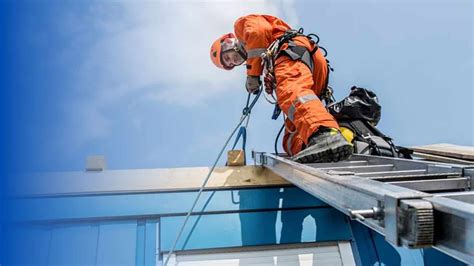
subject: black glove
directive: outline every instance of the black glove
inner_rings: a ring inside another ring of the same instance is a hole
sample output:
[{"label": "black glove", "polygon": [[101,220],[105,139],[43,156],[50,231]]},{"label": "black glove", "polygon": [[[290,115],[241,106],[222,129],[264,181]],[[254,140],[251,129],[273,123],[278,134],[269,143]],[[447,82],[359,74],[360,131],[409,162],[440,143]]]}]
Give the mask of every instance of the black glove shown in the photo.
[{"label": "black glove", "polygon": [[249,93],[254,93],[254,94],[258,93],[258,90],[261,84],[260,77],[258,76],[247,76],[246,84],[246,88]]}]

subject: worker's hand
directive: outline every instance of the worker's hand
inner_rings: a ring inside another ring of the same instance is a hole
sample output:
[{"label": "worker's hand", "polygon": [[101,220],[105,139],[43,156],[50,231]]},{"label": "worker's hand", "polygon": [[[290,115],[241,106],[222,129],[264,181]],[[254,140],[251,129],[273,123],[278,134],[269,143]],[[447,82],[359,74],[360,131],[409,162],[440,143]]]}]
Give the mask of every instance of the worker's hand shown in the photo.
[{"label": "worker's hand", "polygon": [[264,82],[265,88],[266,93],[271,94],[272,94],[276,87],[276,82],[275,78],[271,73],[267,73],[264,78]]},{"label": "worker's hand", "polygon": [[258,90],[261,84],[260,77],[258,76],[247,76],[246,87],[247,91],[250,93],[254,93],[258,92]]}]

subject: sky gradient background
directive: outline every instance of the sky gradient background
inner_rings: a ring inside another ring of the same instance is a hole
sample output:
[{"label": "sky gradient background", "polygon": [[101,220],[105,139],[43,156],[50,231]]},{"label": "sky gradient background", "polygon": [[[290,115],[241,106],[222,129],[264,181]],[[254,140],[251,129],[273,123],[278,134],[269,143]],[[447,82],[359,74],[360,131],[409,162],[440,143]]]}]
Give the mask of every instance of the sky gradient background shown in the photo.
[{"label": "sky gradient background", "polygon": [[[330,81],[338,100],[346,96],[353,85],[369,88],[378,94],[382,107],[381,130],[394,138],[396,144],[409,146],[443,142],[464,145],[474,145],[473,74],[473,6],[471,0],[359,1],[208,1],[204,2],[192,1],[0,1],[3,37],[2,48],[3,112],[7,171],[49,171],[84,170],[86,156],[95,154],[106,155],[109,169],[207,166],[212,163],[227,136],[239,118],[247,95],[244,88],[245,71],[243,67],[231,72],[216,69],[209,60],[209,46],[216,37],[233,30],[233,23],[238,17],[250,13],[265,13],[281,17],[296,28],[304,27],[306,33],[318,33],[335,70]],[[248,130],[247,150],[272,151],[274,140],[281,123],[270,119],[273,107],[262,99],[255,107]]]}]

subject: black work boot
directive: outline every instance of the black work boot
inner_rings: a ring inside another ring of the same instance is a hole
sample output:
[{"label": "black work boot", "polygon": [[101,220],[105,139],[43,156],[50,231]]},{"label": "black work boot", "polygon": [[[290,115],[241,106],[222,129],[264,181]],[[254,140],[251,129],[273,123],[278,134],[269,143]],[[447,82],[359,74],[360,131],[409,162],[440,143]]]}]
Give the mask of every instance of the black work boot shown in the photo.
[{"label": "black work boot", "polygon": [[353,149],[352,144],[348,143],[338,129],[322,127],[309,138],[307,147],[291,158],[293,161],[301,163],[319,163],[337,161],[348,159],[352,155]]}]

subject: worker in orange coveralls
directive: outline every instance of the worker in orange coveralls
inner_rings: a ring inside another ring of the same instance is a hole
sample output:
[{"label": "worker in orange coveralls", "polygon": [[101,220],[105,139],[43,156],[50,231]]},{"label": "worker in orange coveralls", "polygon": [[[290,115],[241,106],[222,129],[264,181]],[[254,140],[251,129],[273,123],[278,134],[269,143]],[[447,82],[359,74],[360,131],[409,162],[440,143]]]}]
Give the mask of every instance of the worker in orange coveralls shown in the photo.
[{"label": "worker in orange coveralls", "polygon": [[[337,161],[346,159],[352,154],[353,148],[345,139],[340,132],[336,120],[328,113],[320,99],[322,93],[327,87],[329,68],[327,61],[315,42],[301,33],[291,29],[289,25],[279,18],[267,15],[248,15],[238,19],[234,25],[235,35],[231,33],[226,34],[217,39],[212,45],[210,53],[211,60],[217,67],[229,70],[246,62],[247,72],[246,90],[250,93],[255,93],[261,86],[260,76],[265,73],[265,90],[270,94],[276,89],[277,103],[287,117],[285,121],[285,134],[283,140],[283,148],[294,161],[304,163]],[[262,64],[262,53],[270,53],[270,65],[264,73],[264,64]],[[281,44],[271,55],[269,48],[275,47],[275,40]]]}]

